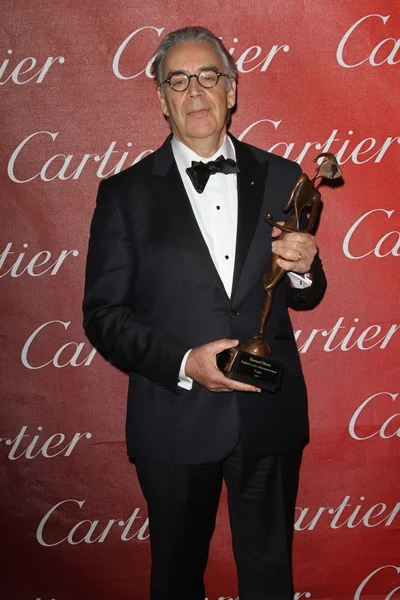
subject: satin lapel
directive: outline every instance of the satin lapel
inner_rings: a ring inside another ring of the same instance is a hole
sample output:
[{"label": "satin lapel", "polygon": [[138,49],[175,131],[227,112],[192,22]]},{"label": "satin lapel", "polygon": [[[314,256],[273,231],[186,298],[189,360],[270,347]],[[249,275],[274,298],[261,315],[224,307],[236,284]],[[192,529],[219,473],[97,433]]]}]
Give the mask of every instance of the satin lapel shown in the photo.
[{"label": "satin lapel", "polygon": [[250,150],[234,138],[232,138],[235,147],[237,164],[238,164],[240,171],[237,176],[238,190],[238,220],[235,263],[232,296],[233,297],[248,254],[249,250],[259,218],[264,196],[268,165],[267,161],[260,163]]},{"label": "satin lapel", "polygon": [[182,246],[192,254],[196,260],[208,274],[214,284],[218,286],[226,296],[226,291],[215,267],[207,246],[198,225],[172,153],[170,136],[159,150],[154,153],[153,177],[148,181],[153,194],[156,198],[162,212],[162,217],[172,222]]}]

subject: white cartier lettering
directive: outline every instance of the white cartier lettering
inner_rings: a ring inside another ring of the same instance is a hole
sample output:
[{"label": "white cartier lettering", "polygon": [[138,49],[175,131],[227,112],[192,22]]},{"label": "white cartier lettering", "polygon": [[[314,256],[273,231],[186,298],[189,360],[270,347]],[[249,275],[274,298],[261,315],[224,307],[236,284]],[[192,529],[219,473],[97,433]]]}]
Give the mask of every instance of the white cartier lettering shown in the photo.
[{"label": "white cartier lettering", "polygon": [[[7,171],[9,177],[13,182],[21,184],[30,182],[36,179],[40,179],[45,182],[50,182],[57,179],[62,181],[79,179],[85,169],[90,169],[99,178],[107,177],[122,170],[136,163],[153,150],[147,149],[133,157],[129,149],[133,146],[133,142],[125,142],[125,146],[129,150],[121,150],[116,141],[112,141],[102,154],[96,154],[86,153],[82,156],[61,153],[53,154],[45,149],[57,139],[59,132],[52,132],[41,130],[28,135],[13,151],[8,162]],[[394,143],[400,144],[400,137],[387,137],[382,143],[371,137],[353,143],[350,137],[342,141],[337,135],[339,130],[334,129],[324,141],[289,142],[285,141],[278,141],[267,147],[269,142],[264,143],[268,150],[282,155],[287,158],[294,160],[300,164],[308,153],[333,151],[336,155],[341,165],[349,160],[355,164],[363,164],[372,161],[379,164]],[[269,119],[263,119],[250,124],[238,137],[242,140],[256,127],[267,124],[271,125],[275,132],[279,127],[282,121],[273,121]],[[28,174],[25,170],[25,163],[25,156],[29,156],[33,153],[41,157],[40,162],[36,168],[32,168]],[[37,146],[38,142],[44,145],[42,152],[38,153]],[[353,131],[349,130],[346,135],[353,136]],[[35,146],[32,150],[31,143]],[[364,158],[360,159],[361,154]]]},{"label": "white cartier lettering", "polygon": [[400,512],[400,502],[396,503],[395,508],[390,508],[383,502],[375,504],[369,507],[363,506],[366,497],[362,496],[358,499],[362,502],[355,505],[349,502],[351,496],[347,495],[340,504],[336,507],[323,506],[316,509],[312,509],[308,507],[296,507],[295,530],[299,531],[310,530],[314,530],[318,524],[335,530],[345,527],[353,529],[361,525],[368,528],[372,528],[384,524],[385,527],[389,527]]},{"label": "white cartier lettering", "polygon": [[[346,256],[351,259],[356,260],[364,258],[372,253],[378,258],[384,258],[390,255],[396,256],[400,256],[400,231],[396,230],[390,231],[384,234],[378,239],[368,240],[367,244],[370,247],[365,248],[365,240],[363,245],[363,249],[359,249],[356,254],[356,249],[350,250],[350,242],[354,249],[355,243],[352,239],[360,226],[371,215],[375,213],[385,213],[386,219],[390,219],[395,211],[393,210],[386,210],[382,208],[377,208],[364,213],[351,227],[344,238],[343,245],[343,251]],[[365,237],[361,235],[359,245]]]},{"label": "white cartier lettering", "polygon": [[344,317],[340,316],[331,329],[313,329],[306,339],[303,330],[295,330],[294,335],[301,353],[306,353],[312,344],[316,345],[321,342],[321,338],[328,338],[322,347],[325,352],[332,352],[336,350],[340,350],[346,352],[356,347],[360,350],[370,350],[374,348],[382,349],[386,348],[396,332],[400,330],[400,325],[396,324],[389,325],[388,328],[380,325],[370,325],[363,329],[358,324],[360,319],[356,317],[352,320],[357,326],[352,326],[344,325]]},{"label": "white cartier lettering", "polygon": [[[151,69],[154,57],[151,57],[147,64],[138,69],[131,69],[135,72],[128,73],[122,69],[121,64],[124,59],[124,53],[127,51],[134,52],[131,46],[138,36],[140,45],[143,45],[143,34],[150,34],[154,47],[166,27],[158,28],[151,26],[145,26],[131,32],[123,41],[120,45],[113,59],[112,68],[114,75],[118,78],[124,80],[130,80],[138,78],[142,74],[149,78],[152,78]],[[242,51],[236,60],[237,49],[236,45],[240,40],[236,37],[232,40],[235,45],[229,49],[229,53],[234,56],[238,71],[241,73],[248,73],[258,69],[262,72],[265,72],[277,54],[281,52],[287,53],[291,48],[286,44],[280,45],[273,45],[267,53],[264,53],[262,47],[257,45],[251,46]],[[126,63],[131,65],[133,61],[126,61]]]},{"label": "white cartier lettering", "polygon": [[[148,519],[147,517],[136,531],[131,530],[137,522],[143,520],[143,518],[140,513],[140,508],[135,508],[132,514],[127,520],[117,519],[111,519],[104,523],[100,523],[99,519],[87,519],[77,522],[72,528],[65,532],[65,536],[60,539],[51,539],[47,534],[47,530],[48,524],[51,530],[51,520],[54,518],[57,522],[60,518],[57,513],[61,510],[67,509],[72,504],[78,505],[81,510],[85,504],[85,500],[68,499],[60,502],[53,506],[44,516],[40,522],[36,532],[36,538],[40,545],[48,547],[56,546],[65,542],[71,545],[102,543],[106,540],[111,530],[115,531],[119,528],[123,528],[122,533],[118,532],[121,541],[125,542],[137,538],[140,542],[149,538],[148,527]],[[68,518],[64,521],[68,524]]]},{"label": "white cartier lettering", "polygon": [[66,441],[68,437],[62,433],[56,433],[46,438],[43,433],[43,427],[37,427],[38,434],[33,435],[31,432],[27,433],[28,426],[24,425],[14,439],[8,438],[0,438],[0,443],[4,442],[7,446],[11,446],[10,450],[7,456],[9,460],[17,460],[23,457],[27,459],[34,459],[40,455],[46,458],[52,458],[62,455],[66,457],[70,456],[80,440],[85,439],[90,439],[93,435],[89,432],[79,433],[75,433],[70,441]]},{"label": "white cartier lettering", "polygon": [[[393,414],[387,418],[381,426],[377,428],[367,435],[362,435],[361,431],[367,429],[365,425],[358,430],[357,426],[359,417],[367,410],[370,409],[371,419],[371,423],[374,423],[373,414],[374,409],[378,403],[388,406],[388,409],[393,411],[393,403],[398,399],[399,393],[379,392],[369,397],[357,408],[352,417],[349,424],[349,430],[351,437],[357,440],[365,440],[373,437],[378,436],[384,439],[389,439],[396,436],[400,438],[400,413]],[[372,424],[368,428],[369,431],[374,428]]]},{"label": "white cartier lettering", "polygon": [[[386,63],[389,65],[394,65],[400,63],[400,57],[399,53],[400,45],[400,40],[391,37],[383,39],[371,49],[371,35],[364,35],[368,41],[369,47],[362,51],[364,56],[360,61],[349,63],[344,59],[344,51],[348,57],[359,51],[360,43],[358,38],[352,49],[348,48],[349,41],[353,33],[366,21],[370,19],[378,19],[385,25],[390,18],[390,15],[370,14],[361,18],[352,25],[347,31],[341,40],[338,46],[336,55],[337,61],[343,68],[355,68],[367,62],[374,67],[380,66]],[[357,60],[355,57],[351,60]]]},{"label": "white cartier lettering", "polygon": [[[385,565],[374,570],[362,581],[355,594],[354,600],[362,600],[362,593],[367,585],[373,578],[376,574],[384,570],[390,570],[393,575],[393,571],[395,571],[397,575],[400,575],[400,567],[393,565]],[[400,585],[393,589],[383,598],[383,594],[382,596],[383,600],[391,600],[394,598],[394,594],[400,590]],[[367,591],[365,598],[371,598]]]},{"label": "white cartier lettering", "polygon": [[[0,85],[3,85],[10,81],[11,82],[18,85],[23,85],[32,81],[38,84],[42,83],[52,66],[56,63],[64,64],[65,58],[62,56],[55,57],[49,56],[41,67],[33,73],[31,72],[38,67],[36,58],[32,57],[27,57],[22,59],[14,66],[12,66],[12,58],[6,58],[0,65]],[[7,52],[10,57],[14,53],[10,48]],[[29,73],[28,77],[25,76]]]},{"label": "white cartier lettering", "polygon": [[90,365],[96,353],[95,349],[90,350],[86,356],[82,357],[82,353],[86,343],[81,342],[79,343],[72,341],[63,344],[48,361],[41,364],[34,364],[34,359],[32,356],[35,350],[35,343],[40,345],[40,339],[37,339],[39,335],[45,328],[57,326],[58,330],[60,324],[66,331],[72,322],[64,322],[57,320],[52,320],[41,325],[33,332],[24,344],[21,354],[21,360],[23,365],[28,369],[35,370],[43,368],[49,365],[52,365],[57,368],[63,368],[69,365],[73,367],[86,366]]},{"label": "white cartier lettering", "polygon": [[[263,51],[260,46],[251,46],[244,51],[236,61],[237,70],[241,73],[247,73],[259,69],[261,73],[266,71],[274,58],[280,51],[287,53],[290,49],[289,45],[285,44],[280,46],[273,45],[267,55],[263,57],[257,64],[253,65],[249,68],[245,66],[259,58]],[[236,48],[232,48],[228,51],[232,56]],[[236,37],[233,41],[239,41]]]},{"label": "white cartier lettering", "polygon": [[[0,255],[0,279],[8,275],[13,278],[17,278],[25,274],[34,277],[38,277],[47,273],[52,276],[56,275],[68,257],[77,257],[79,254],[78,250],[62,250],[56,258],[47,250],[43,250],[28,258],[26,252],[16,252],[13,248],[13,242],[8,242]],[[22,246],[24,250],[28,250],[28,244],[24,243]]]},{"label": "white cartier lettering", "polygon": [[[45,182],[49,182],[58,179],[65,181],[71,179],[75,180],[79,178],[87,164],[100,163],[96,172],[97,177],[101,178],[110,176],[111,174],[120,172],[123,168],[129,166],[125,164],[129,155],[129,151],[124,151],[120,157],[120,150],[114,150],[118,142],[112,141],[107,149],[102,155],[86,153],[81,157],[76,157],[72,154],[56,154],[49,157],[35,173],[23,174],[24,170],[23,151],[30,152],[29,143],[39,136],[44,143],[48,142],[50,138],[53,143],[58,136],[60,132],[38,131],[26,137],[17,147],[13,152],[8,163],[7,172],[10,179],[16,183],[26,183],[38,178]],[[152,150],[145,150],[138,155],[129,165],[134,164],[146,155],[152,152]],[[112,157],[117,158],[117,162],[110,168],[109,162]],[[132,142],[128,142],[125,146],[132,147]]]},{"label": "white cartier lettering", "polygon": [[[158,38],[160,37],[165,28],[157,28],[150,26],[145,26],[133,31],[130,35],[126,37],[119,47],[115,55],[113,60],[112,67],[114,73],[119,79],[128,80],[136,78],[143,73],[145,73],[147,77],[151,78],[151,66],[155,57],[153,57],[150,59],[145,68],[138,72],[130,75],[126,75],[122,74],[120,68],[120,64],[121,58],[129,43],[141,32],[150,30],[156,32]],[[156,45],[156,40],[154,40],[154,45]]]},{"label": "white cartier lettering", "polygon": [[[67,528],[61,537],[55,538],[50,535],[52,521],[69,523],[69,519],[65,517],[65,512],[71,505],[78,505],[79,509],[83,508],[86,500],[66,499],[56,504],[44,515],[39,524],[36,533],[36,538],[39,544],[47,547],[51,547],[66,543],[71,545],[103,543],[112,531],[112,535],[117,534],[120,540],[124,542],[135,539],[143,541],[149,538],[148,523],[148,518],[143,519],[140,508],[135,508],[128,519],[111,519],[101,523],[99,519],[84,519]],[[391,510],[383,503],[376,504],[368,508],[359,503],[354,507],[349,502],[351,496],[346,496],[338,507],[320,507],[310,515],[311,508],[295,508],[300,514],[296,517],[295,526],[296,531],[313,530],[321,521],[330,521],[329,527],[336,530],[345,527],[352,529],[359,526],[374,527],[382,524],[386,527],[390,526],[400,511],[400,502]],[[303,597],[308,598],[309,592],[304,592]],[[362,495],[360,499],[363,503],[365,499]]]},{"label": "white cartier lettering", "polygon": [[[372,161],[378,164],[394,142],[400,144],[400,137],[387,137],[381,145],[375,137],[369,137],[356,142],[351,139],[355,131],[349,129],[345,135],[349,137],[343,141],[337,135],[340,131],[334,128],[325,141],[290,142],[286,141],[279,141],[266,148],[271,152],[275,152],[300,164],[311,149],[313,154],[317,151],[322,153],[330,151],[335,154],[339,163],[343,164],[349,161],[359,165]],[[262,119],[248,125],[238,137],[239,140],[243,141],[253,129],[260,127],[267,127],[268,134],[272,124],[273,130],[277,131],[283,121],[274,121],[270,119]],[[250,143],[252,140],[244,140]],[[266,142],[266,146],[270,142]]]}]

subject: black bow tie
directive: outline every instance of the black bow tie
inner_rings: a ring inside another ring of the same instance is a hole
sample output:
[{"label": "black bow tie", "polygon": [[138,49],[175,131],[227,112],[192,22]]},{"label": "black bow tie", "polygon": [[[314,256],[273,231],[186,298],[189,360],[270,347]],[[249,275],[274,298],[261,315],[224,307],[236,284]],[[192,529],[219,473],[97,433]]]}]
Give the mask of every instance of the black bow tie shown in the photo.
[{"label": "black bow tie", "polygon": [[187,174],[191,180],[194,187],[198,193],[202,193],[204,190],[209,178],[211,174],[219,173],[230,174],[239,172],[236,162],[232,159],[226,159],[221,154],[215,161],[211,161],[207,163],[192,161],[192,166],[186,169]]}]

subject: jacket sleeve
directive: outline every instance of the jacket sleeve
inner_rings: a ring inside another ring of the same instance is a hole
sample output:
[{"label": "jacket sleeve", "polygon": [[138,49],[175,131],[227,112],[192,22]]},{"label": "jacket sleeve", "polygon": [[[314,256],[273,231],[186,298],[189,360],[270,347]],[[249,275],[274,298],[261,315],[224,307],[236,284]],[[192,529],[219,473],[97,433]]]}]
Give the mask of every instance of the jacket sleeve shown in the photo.
[{"label": "jacket sleeve", "polygon": [[[312,285],[306,288],[297,289],[291,286],[289,278],[286,277],[287,283],[289,288],[288,293],[288,300],[289,306],[295,310],[309,310],[317,306],[324,296],[327,285],[326,278],[321,261],[318,254],[317,254],[311,266]],[[306,211],[302,211],[300,228],[306,228],[308,224],[308,219]],[[296,165],[297,169],[296,176],[299,177],[302,171],[299,165]]]},{"label": "jacket sleeve", "polygon": [[286,277],[288,284],[288,303],[290,307],[296,310],[308,310],[317,306],[324,296],[327,285],[326,277],[319,257],[317,254],[311,266],[311,273],[312,283],[309,287],[298,289],[290,286],[289,278]]},{"label": "jacket sleeve", "polygon": [[124,207],[114,190],[111,179],[100,182],[95,211],[91,225],[86,269],[85,290],[83,304],[83,326],[88,339],[104,358],[124,372],[135,372],[172,391],[176,391],[181,362],[189,347],[163,330],[153,328],[138,320],[135,311],[134,285],[135,277],[135,268],[131,234],[128,230]]}]

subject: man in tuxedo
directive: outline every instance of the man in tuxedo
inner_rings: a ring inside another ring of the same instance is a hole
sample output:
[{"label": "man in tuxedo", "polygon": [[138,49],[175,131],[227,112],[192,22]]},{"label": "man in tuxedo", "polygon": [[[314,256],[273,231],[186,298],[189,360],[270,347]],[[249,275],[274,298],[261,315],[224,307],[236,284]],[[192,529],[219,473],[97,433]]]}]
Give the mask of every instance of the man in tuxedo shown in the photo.
[{"label": "man in tuxedo", "polygon": [[[135,165],[101,183],[91,229],[84,304],[84,326],[89,340],[107,360],[130,375],[126,429],[128,453],[134,463],[148,507],[152,557],[151,600],[203,600],[205,595],[203,580],[223,479],[226,483],[234,552],[241,600],[290,600],[293,596],[291,553],[294,512],[302,450],[308,439],[307,399],[303,375],[287,307],[309,310],[321,300],[326,284],[313,235],[294,232],[279,240],[263,217],[269,210],[277,220],[286,218],[281,209],[301,171],[295,163],[242,143],[227,133],[227,123],[236,101],[237,73],[232,59],[217,37],[204,28],[192,27],[169,33],[159,46],[152,69],[162,110],[173,132],[158,150]],[[263,274],[271,263],[272,252],[279,256],[278,264],[289,272],[276,287],[273,306],[265,334],[272,348],[272,357],[285,364],[281,388],[273,394],[227,377],[217,368],[216,355],[258,332],[264,299]],[[202,163],[192,170],[192,161]]]}]

